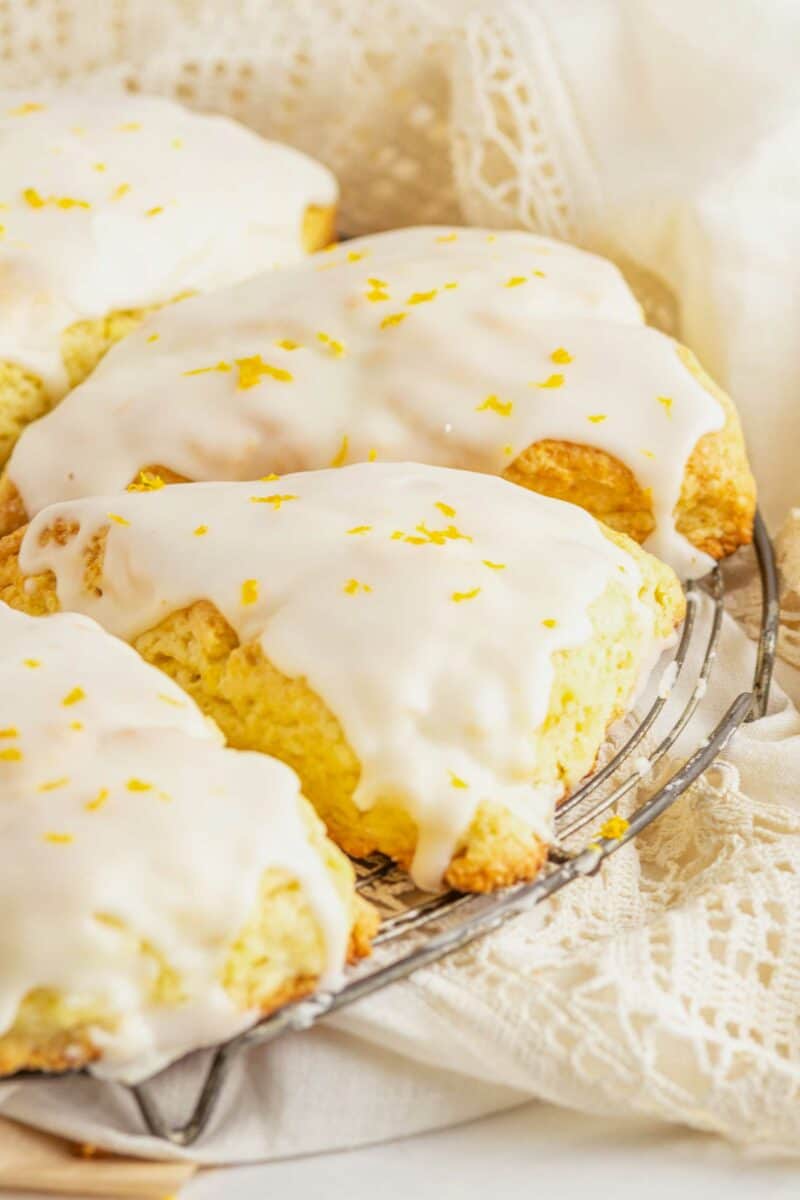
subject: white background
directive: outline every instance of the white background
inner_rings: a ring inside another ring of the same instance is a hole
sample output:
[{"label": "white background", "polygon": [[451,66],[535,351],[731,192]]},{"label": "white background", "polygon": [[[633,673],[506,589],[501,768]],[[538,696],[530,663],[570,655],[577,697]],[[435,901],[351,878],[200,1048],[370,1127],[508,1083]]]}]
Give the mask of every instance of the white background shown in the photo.
[{"label": "white background", "polygon": [[365,1149],[296,1159],[266,1165],[204,1172],[181,1192],[182,1200],[262,1200],[287,1197],[297,1200],[324,1196],[326,1200],[394,1200],[442,1200],[451,1195],[463,1200],[513,1200],[540,1197],[557,1200],[703,1200],[724,1196],[726,1200],[794,1200],[800,1195],[800,1167],[797,1163],[752,1159],[717,1138],[649,1122],[592,1118],[534,1102],[458,1128]]}]

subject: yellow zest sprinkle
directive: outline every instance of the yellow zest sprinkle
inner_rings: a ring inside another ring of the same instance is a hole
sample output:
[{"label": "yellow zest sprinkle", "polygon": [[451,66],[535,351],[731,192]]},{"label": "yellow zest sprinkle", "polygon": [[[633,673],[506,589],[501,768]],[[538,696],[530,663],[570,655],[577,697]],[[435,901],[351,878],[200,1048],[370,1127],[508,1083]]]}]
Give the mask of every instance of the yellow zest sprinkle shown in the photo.
[{"label": "yellow zest sprinkle", "polygon": [[86,698],[86,693],[80,686],[76,686],[65,696],[63,698],[61,702],[62,706],[67,707],[71,706],[82,701]]},{"label": "yellow zest sprinkle", "polygon": [[259,482],[271,482],[276,481],[280,479],[280,475],[275,473],[271,473],[265,476],[259,478]]},{"label": "yellow zest sprinkle", "polygon": [[551,361],[556,364],[563,365],[570,364],[573,360],[572,356],[564,347],[559,347],[552,352],[550,356]]},{"label": "yellow zest sprinkle", "polygon": [[215,372],[227,372],[232,370],[231,364],[223,360],[210,366],[195,369],[183,372],[184,376],[192,376]]},{"label": "yellow zest sprinkle", "polygon": [[44,111],[44,106],[38,103],[32,102],[26,102],[13,109],[8,110],[7,115],[15,117],[29,115],[33,113]]},{"label": "yellow zest sprinkle", "polygon": [[402,530],[395,530],[391,536],[392,540],[403,540],[409,544],[418,545],[432,544],[443,545],[449,540],[463,540],[471,542],[472,538],[458,530],[456,526],[450,525],[441,530],[428,528],[424,521],[415,526],[418,536],[405,534]]},{"label": "yellow zest sprinkle", "polygon": [[369,585],[352,578],[347,581],[343,587],[343,591],[349,595],[354,595],[361,591],[367,593],[372,592],[372,587]]},{"label": "yellow zest sprinkle", "polygon": [[183,140],[178,137],[171,139],[171,147],[175,149],[183,149]]},{"label": "yellow zest sprinkle", "polygon": [[381,289],[381,288],[374,287],[366,293],[366,299],[371,302],[379,302],[388,301],[390,297],[387,291]]},{"label": "yellow zest sprinkle", "polygon": [[457,241],[457,233],[453,232],[445,235],[440,235],[436,237],[436,242],[441,244],[446,243],[451,243]]},{"label": "yellow zest sprinkle", "polygon": [[508,288],[511,288],[519,286],[527,282],[526,278],[522,276],[513,276],[507,280],[504,286]]},{"label": "yellow zest sprinkle", "polygon": [[47,792],[61,788],[69,783],[68,777],[62,777],[57,779],[56,779],[40,784],[37,789],[40,792]]},{"label": "yellow zest sprinkle", "polygon": [[107,515],[108,519],[121,526],[129,526],[130,522],[125,518],[118,514],[109,512]]},{"label": "yellow zest sprinkle", "polygon": [[287,338],[279,340],[276,344],[277,346],[287,351],[292,351],[302,347],[299,342]]},{"label": "yellow zest sprinkle", "polygon": [[35,188],[28,188],[23,191],[23,197],[30,207],[37,209],[50,205],[54,205],[65,210],[76,208],[88,209],[92,206],[86,201],[67,196],[61,197],[54,196],[43,198]]},{"label": "yellow zest sprinkle", "polygon": [[501,416],[506,417],[510,416],[513,410],[513,401],[501,401],[496,395],[490,395],[485,399],[483,403],[476,407],[475,412],[492,411]]},{"label": "yellow zest sprinkle", "polygon": [[600,836],[609,839],[618,839],[622,837],[629,827],[629,823],[627,819],[618,815],[614,815],[605,821],[600,830]]},{"label": "yellow zest sprinkle", "polygon": [[339,448],[329,464],[334,468],[343,466],[346,462],[349,446],[349,439],[347,435],[344,435]]},{"label": "yellow zest sprinkle", "polygon": [[290,372],[263,361],[260,354],[235,360],[239,370],[237,387],[242,390],[258,385],[265,376],[284,382],[292,381],[293,377]]},{"label": "yellow zest sprinkle", "polygon": [[158,215],[164,211],[164,206],[154,206],[147,210],[146,209],[145,215],[149,218]]},{"label": "yellow zest sprinkle", "polygon": [[552,618],[542,619],[542,625],[546,627],[551,629],[556,627],[557,623],[558,622]]},{"label": "yellow zest sprinkle", "polygon": [[0,237],[4,236],[6,231],[6,230],[5,226],[0,224]]},{"label": "yellow zest sprinkle", "polygon": [[146,340],[149,343],[154,343],[158,341],[160,337],[160,333],[156,332],[148,336]]},{"label": "yellow zest sprinkle", "polygon": [[506,563],[501,563],[493,562],[490,560],[482,560],[483,564],[484,565],[493,570],[501,570],[506,568]]},{"label": "yellow zest sprinkle", "polygon": [[650,459],[655,459],[655,453],[651,451],[646,449],[642,449],[641,452],[644,456]]},{"label": "yellow zest sprinkle", "polygon": [[411,305],[416,305],[434,300],[438,293],[438,289],[433,289],[427,292],[415,292],[406,300],[406,304]]},{"label": "yellow zest sprinkle", "polygon": [[122,183],[116,187],[112,193],[112,200],[118,200],[124,197],[131,189],[131,185],[128,183]]},{"label": "yellow zest sprinkle", "polygon": [[58,197],[53,200],[49,199],[47,203],[55,203],[60,209],[68,210],[75,207],[89,210],[91,205],[86,201],[69,197]]},{"label": "yellow zest sprinkle", "polygon": [[297,495],[291,494],[275,494],[273,495],[264,497],[260,496],[251,496],[250,499],[252,503],[264,503],[272,505],[275,510],[279,510],[283,503],[298,499]]},{"label": "yellow zest sprinkle", "polygon": [[118,130],[124,132],[133,132],[141,129],[141,124],[137,122],[128,122],[118,126]]},{"label": "yellow zest sprinkle", "polygon": [[0,761],[20,761],[23,756],[21,751],[13,746],[2,750],[0,750]]},{"label": "yellow zest sprinkle", "polygon": [[208,526],[203,524],[196,526],[193,532],[193,536],[204,536],[208,531]]},{"label": "yellow zest sprinkle", "polygon": [[244,581],[241,587],[241,605],[247,606],[254,604],[258,600],[259,588],[258,581],[254,579],[249,579]]},{"label": "yellow zest sprinkle", "polygon": [[163,693],[158,693],[157,698],[175,708],[182,708],[186,707],[184,702],[176,698]]},{"label": "yellow zest sprinkle", "polygon": [[443,285],[443,289],[448,290],[453,290],[458,288],[458,283],[454,281],[449,281],[451,282],[447,282]]},{"label": "yellow zest sprinkle", "polygon": [[445,517],[452,517],[456,516],[456,510],[451,506],[443,502],[435,502],[435,506]]},{"label": "yellow zest sprinkle", "polygon": [[354,527],[353,527],[347,531],[348,535],[358,535],[366,533],[372,530],[372,525],[359,525]]},{"label": "yellow zest sprinkle", "polygon": [[41,666],[40,660],[32,659],[33,658],[28,658],[23,661],[23,665],[31,669],[35,669]]},{"label": "yellow zest sprinkle", "polygon": [[601,423],[607,420],[607,414],[594,414],[592,415],[588,415],[587,419],[592,423],[597,424]]},{"label": "yellow zest sprinkle", "polygon": [[480,593],[481,587],[477,587],[467,592],[453,592],[451,598],[456,603],[473,599]]},{"label": "yellow zest sprinkle", "polygon": [[451,770],[449,773],[451,786],[457,789],[467,789],[469,785],[461,778]]},{"label": "yellow zest sprinkle", "polygon": [[544,271],[536,269],[532,273],[535,277],[542,278],[546,278],[546,274]]},{"label": "yellow zest sprinkle", "polygon": [[388,282],[375,277],[369,277],[367,281],[370,286],[374,288],[383,290],[389,287]]},{"label": "yellow zest sprinkle", "polygon": [[9,727],[0,729],[0,739],[17,738],[19,735],[18,731],[16,727]]},{"label": "yellow zest sprinkle", "polygon": [[144,492],[159,490],[165,486],[164,481],[159,475],[145,470],[141,470],[136,481],[128,485],[127,491]]},{"label": "yellow zest sprinkle", "polygon": [[496,241],[496,235],[492,234],[491,234],[487,236],[486,240],[488,243],[492,243]]},{"label": "yellow zest sprinkle", "polygon": [[657,399],[659,404],[663,406],[667,414],[671,416],[671,412],[673,404],[673,399],[665,396],[658,396]]},{"label": "yellow zest sprinkle", "polygon": [[506,444],[502,449],[503,454],[506,456],[512,456],[514,453],[514,447],[510,444]]},{"label": "yellow zest sprinkle", "polygon": [[127,781],[126,786],[127,790],[134,792],[144,792],[152,790],[153,785],[150,783],[134,777],[133,777]]},{"label": "yellow zest sprinkle", "polygon": [[385,317],[380,323],[380,328],[383,329],[399,325],[405,320],[408,314],[403,312],[399,312]]},{"label": "yellow zest sprinkle", "polygon": [[98,162],[93,165],[93,169],[98,172],[105,172],[107,168],[106,164],[102,162]]},{"label": "yellow zest sprinkle", "polygon": [[370,448],[368,455],[368,461],[372,462],[376,461],[377,457],[377,450],[374,448]]},{"label": "yellow zest sprinkle", "polygon": [[108,789],[102,788],[95,797],[84,805],[86,811],[93,812],[99,810],[106,802],[110,794]]},{"label": "yellow zest sprinkle", "polygon": [[335,357],[340,357],[344,355],[346,351],[343,343],[333,338],[328,334],[322,331],[317,333],[317,339],[328,348]]},{"label": "yellow zest sprinkle", "polygon": [[45,841],[52,844],[68,844],[72,843],[74,839],[73,835],[68,833],[46,832],[43,836]]},{"label": "yellow zest sprinkle", "polygon": [[357,262],[361,260],[366,257],[367,251],[350,251],[347,255],[347,262]]},{"label": "yellow zest sprinkle", "polygon": [[544,389],[552,389],[562,387],[565,381],[564,375],[556,373],[551,375],[545,380],[536,383],[535,386]]},{"label": "yellow zest sprinkle", "polygon": [[84,726],[82,722],[78,721],[71,721],[69,727],[74,731],[79,731],[83,730]]}]

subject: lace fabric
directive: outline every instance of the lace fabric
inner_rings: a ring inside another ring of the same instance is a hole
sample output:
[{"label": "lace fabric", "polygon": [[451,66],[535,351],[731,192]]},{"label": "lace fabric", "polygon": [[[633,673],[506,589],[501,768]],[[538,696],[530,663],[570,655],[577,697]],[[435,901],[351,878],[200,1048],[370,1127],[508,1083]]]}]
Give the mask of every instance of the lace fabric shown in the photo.
[{"label": "lace fabric", "polygon": [[[487,1086],[485,1108],[497,1106],[501,1088],[595,1111],[633,1111],[717,1132],[765,1150],[796,1154],[800,1145],[800,818],[791,806],[800,769],[800,720],[785,697],[775,714],[736,742],[722,763],[595,877],[572,886],[544,907],[340,1018],[337,1025],[352,1037]],[[621,236],[602,233],[604,180],[590,153],[539,4],[508,0],[167,0],[0,0],[0,86],[30,86],[47,79],[94,81],[171,95],[191,106],[228,113],[271,137],[292,143],[324,160],[341,180],[341,228],[351,234],[426,222],[523,226],[614,252]],[[375,1060],[373,1082],[383,1080],[383,1124],[372,1123],[372,1101],[352,1096],[353,1122],[333,1137],[326,1129],[324,1078],[301,1138],[283,1130],[279,1143],[257,1134],[256,1084],[240,1086],[223,1126],[200,1152],[207,1162],[323,1148],[413,1130],[392,1089],[392,1071]],[[35,1092],[10,1091],[4,1112],[137,1154],[152,1150],[119,1126],[107,1137],[103,1104],[71,1084],[45,1105],[41,1083]],[[793,517],[781,542],[785,576],[781,653],[800,667],[800,521]],[[678,294],[655,271],[656,244],[647,262],[621,261],[653,321],[672,333],[682,322]],[[733,592],[732,612],[752,634],[758,616],[752,571],[745,566]],[[750,652],[731,621],[726,669],[734,687]],[[464,1115],[443,1085],[441,1113],[424,1117],[431,1126]],[[251,1078],[276,1062],[256,1053],[246,1067]],[[292,1046],[281,1058],[290,1088]]]}]

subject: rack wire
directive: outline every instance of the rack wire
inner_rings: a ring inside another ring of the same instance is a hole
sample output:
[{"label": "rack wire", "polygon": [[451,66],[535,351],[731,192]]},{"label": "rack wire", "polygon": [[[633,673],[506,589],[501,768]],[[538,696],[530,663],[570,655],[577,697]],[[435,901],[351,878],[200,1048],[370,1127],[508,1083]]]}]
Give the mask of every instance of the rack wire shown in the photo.
[{"label": "rack wire", "polygon": [[[267,1044],[287,1032],[308,1029],[323,1019],[433,963],[529,910],[577,879],[595,874],[609,856],[617,852],[671,806],[711,764],[741,725],[766,713],[776,649],[779,617],[777,573],[772,548],[762,518],[757,513],[753,538],[761,585],[761,621],[756,662],[750,688],[736,695],[709,734],[689,752],[677,755],[679,766],[658,783],[653,782],[667,755],[687,729],[703,699],[715,663],[722,626],[724,591],[723,575],[718,566],[703,580],[686,585],[687,612],[681,635],[665,677],[670,685],[660,687],[643,719],[615,753],[561,805],[556,818],[556,839],[542,873],[535,880],[488,895],[469,895],[452,891],[431,896],[416,890],[406,875],[382,856],[356,862],[358,890],[380,908],[383,919],[370,959],[348,969],[341,987],[288,1004],[247,1031],[214,1049],[206,1064],[191,1113],[182,1123],[171,1123],[155,1097],[158,1076],[129,1088],[147,1133],[184,1149],[196,1142],[212,1121],[233,1061],[250,1047]],[[595,836],[582,845],[578,835],[636,788],[650,793],[629,816],[622,836]],[[688,681],[692,691],[673,714],[675,683]],[[647,756],[635,756],[650,732],[658,740]],[[710,617],[699,620],[702,594],[710,598]]]}]

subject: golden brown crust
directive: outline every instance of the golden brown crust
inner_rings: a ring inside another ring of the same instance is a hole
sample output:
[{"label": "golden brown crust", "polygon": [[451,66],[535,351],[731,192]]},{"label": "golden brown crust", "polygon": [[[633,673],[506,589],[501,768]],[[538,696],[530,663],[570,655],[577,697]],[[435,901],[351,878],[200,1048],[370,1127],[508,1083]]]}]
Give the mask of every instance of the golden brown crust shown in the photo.
[{"label": "golden brown crust", "polygon": [[756,485],[748,463],[744,439],[737,411],[729,397],[704,370],[690,350],[677,343],[677,352],[686,367],[717,400],[723,409],[725,422],[721,430],[706,435],[699,440],[688,462],[676,511],[676,528],[699,549],[718,559],[751,542],[756,502]]},{"label": "golden brown crust", "polygon": [[545,439],[529,445],[503,472],[503,478],[542,494],[575,504],[586,509],[610,527],[626,534],[641,545],[656,527],[650,500],[630,469],[609,453],[596,447],[559,440]]},{"label": "golden brown crust", "polygon": [[[755,506],[755,483],[749,467],[739,417],[729,397],[712,381],[688,349],[676,343],[676,350],[684,365],[714,396],[724,410],[724,427],[701,438],[690,455],[674,515],[677,531],[704,553],[719,559],[751,541]],[[503,473],[504,478],[545,495],[578,504],[613,529],[626,534],[641,545],[655,529],[651,498],[628,466],[600,448],[548,438],[529,445]]]},{"label": "golden brown crust", "polygon": [[21,497],[15,485],[4,471],[0,478],[0,538],[18,529],[27,522],[28,516]]},{"label": "golden brown crust", "polygon": [[58,1033],[43,1033],[40,1040],[35,1035],[17,1034],[7,1034],[0,1038],[0,1076],[7,1076],[23,1070],[59,1073],[79,1069],[99,1059],[102,1053],[92,1041],[89,1027],[84,1026],[64,1030]]}]

